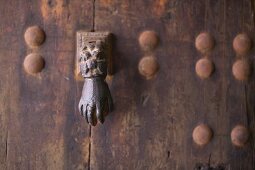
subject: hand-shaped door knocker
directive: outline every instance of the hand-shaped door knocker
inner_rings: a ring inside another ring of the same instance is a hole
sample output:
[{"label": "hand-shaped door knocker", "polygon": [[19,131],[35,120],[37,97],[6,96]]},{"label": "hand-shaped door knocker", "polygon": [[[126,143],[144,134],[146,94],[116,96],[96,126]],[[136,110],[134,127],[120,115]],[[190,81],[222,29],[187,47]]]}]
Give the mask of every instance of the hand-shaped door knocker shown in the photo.
[{"label": "hand-shaped door knocker", "polygon": [[99,122],[103,123],[106,115],[112,110],[113,106],[112,98],[107,83],[104,81],[107,75],[107,71],[108,61],[107,61],[109,53],[107,53],[108,49],[107,39],[105,35],[107,33],[87,32],[78,32],[77,42],[78,46],[77,50],[79,50],[77,55],[79,62],[80,72],[84,79],[84,84],[81,97],[79,104],[79,110],[81,114],[87,121],[90,125],[95,126],[99,119]]}]

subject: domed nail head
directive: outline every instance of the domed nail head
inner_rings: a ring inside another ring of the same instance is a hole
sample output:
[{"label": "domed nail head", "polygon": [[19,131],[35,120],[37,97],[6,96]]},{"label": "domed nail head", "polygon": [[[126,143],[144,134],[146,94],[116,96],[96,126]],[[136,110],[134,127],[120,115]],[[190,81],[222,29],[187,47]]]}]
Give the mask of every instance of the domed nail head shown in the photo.
[{"label": "domed nail head", "polygon": [[153,31],[145,31],[141,33],[138,40],[140,46],[143,51],[151,51],[153,50],[158,46],[159,40],[157,33]]},{"label": "domed nail head", "polygon": [[232,71],[233,75],[236,79],[240,81],[244,81],[248,80],[251,72],[251,66],[248,60],[244,59],[239,59],[237,60],[236,60],[232,67]]},{"label": "domed nail head", "polygon": [[27,55],[25,59],[23,64],[24,66],[25,71],[30,74],[33,74],[41,72],[44,67],[45,63],[44,59],[38,54],[33,53],[28,55]]},{"label": "domed nail head", "polygon": [[45,34],[43,30],[38,26],[31,26],[30,28],[29,26],[25,32],[24,37],[25,41],[28,46],[33,48],[36,47],[40,46],[44,41],[45,39]]},{"label": "domed nail head", "polygon": [[242,147],[247,143],[249,136],[249,132],[247,128],[242,125],[238,125],[234,127],[231,132],[231,140],[233,144],[234,145],[238,147]]},{"label": "domed nail head", "polygon": [[155,76],[159,69],[159,65],[155,57],[153,56],[146,56],[142,58],[139,63],[138,68],[139,72],[141,75],[146,77],[146,79],[151,79]]},{"label": "domed nail head", "polygon": [[251,40],[248,36],[248,35],[244,33],[240,33],[242,34],[239,34],[234,38],[233,43],[233,47],[234,49],[237,54],[237,55],[241,55],[242,56],[247,54],[250,50],[252,45],[252,41]]},{"label": "domed nail head", "polygon": [[197,126],[193,131],[192,138],[193,136],[193,141],[198,145],[203,146],[207,144],[211,141],[213,134],[212,130],[211,129],[208,125],[204,124],[201,124]]},{"label": "domed nail head", "polygon": [[206,58],[201,58],[203,59],[199,59],[196,64],[195,69],[197,75],[202,79],[204,79],[210,77],[214,70],[214,65],[212,61]]},{"label": "domed nail head", "polygon": [[204,33],[200,33],[196,38],[195,42],[195,46],[198,51],[203,54],[205,54],[209,52],[213,49],[214,45],[214,40],[212,36],[208,33],[206,32],[202,32]]}]

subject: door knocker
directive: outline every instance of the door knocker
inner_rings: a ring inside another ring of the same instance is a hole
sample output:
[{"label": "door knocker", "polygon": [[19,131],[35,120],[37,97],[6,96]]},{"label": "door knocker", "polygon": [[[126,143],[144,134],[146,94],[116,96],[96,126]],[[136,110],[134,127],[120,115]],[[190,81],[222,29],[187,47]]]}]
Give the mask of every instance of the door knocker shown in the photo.
[{"label": "door knocker", "polygon": [[81,98],[79,102],[79,110],[81,114],[86,120],[90,125],[95,126],[98,122],[103,123],[107,114],[113,109],[113,103],[110,91],[108,85],[105,80],[107,73],[110,68],[108,68],[111,58],[110,34],[107,32],[89,32],[79,31],[77,34],[77,55],[79,70],[81,74],[84,79],[84,83]]}]

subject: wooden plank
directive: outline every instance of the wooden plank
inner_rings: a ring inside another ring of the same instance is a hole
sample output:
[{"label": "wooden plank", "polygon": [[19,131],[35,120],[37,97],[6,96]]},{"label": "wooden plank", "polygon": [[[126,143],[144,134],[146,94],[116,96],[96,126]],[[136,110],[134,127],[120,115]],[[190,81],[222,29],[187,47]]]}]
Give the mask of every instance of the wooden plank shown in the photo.
[{"label": "wooden plank", "polygon": [[[245,85],[236,81],[233,77],[231,71],[234,53],[232,47],[232,40],[239,31],[254,31],[251,12],[251,5],[248,0],[238,1],[177,1],[173,0],[151,1],[137,1],[97,0],[95,6],[95,31],[110,31],[115,35],[114,54],[114,64],[116,73],[113,77],[111,88],[115,105],[115,111],[108,116],[104,125],[92,127],[91,162],[91,169],[193,169],[197,163],[207,163],[210,156],[212,165],[224,163],[227,169],[245,169],[250,170],[254,169],[254,146],[248,145],[243,149],[237,149],[231,145],[230,132],[234,125],[239,122],[244,123],[248,119],[250,120],[249,126],[251,131],[254,132],[254,83],[249,82]],[[139,48],[137,40],[140,32],[147,29],[154,30],[160,35],[160,45],[154,53],[160,65],[160,70],[155,79],[148,81],[140,76],[137,69],[139,59],[143,56],[143,52]],[[211,32],[216,40],[216,46],[212,53],[212,59],[216,66],[216,71],[210,79],[202,82],[196,75],[194,69],[195,63],[200,57],[194,46],[195,35],[204,30]],[[215,133],[212,142],[203,148],[198,147],[193,143],[191,135],[194,127],[201,122],[209,124]],[[245,113],[245,105],[248,105],[247,117]]]},{"label": "wooden plank", "polygon": [[[93,0],[87,0],[68,1],[58,0],[54,1],[48,0],[35,1],[17,0],[10,1],[0,1],[0,70],[1,83],[0,102],[1,100],[0,118],[1,130],[0,135],[1,139],[0,144],[1,148],[0,157],[0,169],[19,169],[23,170],[32,169],[87,169],[89,160],[89,146],[90,144],[89,127],[80,116],[77,109],[81,91],[82,83],[77,83],[74,79],[75,37],[76,30],[81,29],[92,29],[93,25]],[[38,25],[46,32],[46,41],[39,49],[31,49],[26,46],[23,36],[26,28],[32,25]],[[28,75],[23,68],[23,61],[26,55],[32,52],[36,52],[40,54],[44,57],[46,64],[45,69],[40,73],[34,76]]]},{"label": "wooden plank", "polygon": [[[223,148],[221,140],[221,134],[224,133],[225,127],[229,123],[221,124],[221,121],[225,121],[224,116],[226,114],[224,111],[224,104],[225,96],[222,96],[226,90],[224,87],[226,82],[224,81],[228,78],[224,75],[225,67],[225,59],[223,47],[224,33],[224,17],[224,12],[225,6],[224,1],[215,1],[205,0],[205,8],[200,10],[205,10],[204,16],[199,16],[204,18],[204,24],[202,29],[196,29],[195,36],[204,31],[208,32],[212,35],[215,42],[214,48],[210,53],[206,55],[214,64],[214,71],[211,77],[207,79],[203,80],[197,77],[197,81],[191,85],[193,89],[194,88],[200,89],[199,93],[199,97],[201,100],[195,102],[196,107],[201,108],[197,113],[197,115],[190,120],[193,123],[188,123],[190,128],[189,137],[192,132],[194,127],[201,123],[205,123],[212,129],[213,133],[213,138],[210,143],[203,147],[199,147],[194,143],[191,145],[192,141],[192,137],[188,140],[186,145],[191,146],[191,153],[187,156],[194,158],[189,161],[190,166],[194,167],[200,164],[206,164],[210,162],[211,166],[216,166],[222,163],[225,163],[225,159],[227,156]],[[196,57],[195,62],[202,58],[206,56],[196,51]],[[192,76],[196,76],[194,72]]]},{"label": "wooden plank", "polygon": [[[228,47],[232,47],[233,40],[238,33],[244,32],[251,36],[254,41],[254,24],[252,18],[252,10],[251,2],[246,0],[238,2],[231,2],[226,1],[226,20],[225,22],[226,26],[225,51],[225,55],[229,56],[227,61],[228,65],[227,70],[230,70],[225,72],[229,79],[226,96],[227,97],[226,110],[228,114],[229,125],[228,130],[230,134],[232,128],[238,124],[243,124],[248,128],[250,132],[254,131],[254,128],[248,124],[248,119],[253,122],[249,115],[254,115],[254,111],[250,109],[248,110],[247,106],[252,108],[254,104],[249,102],[246,97],[247,93],[246,91],[247,87],[253,84],[253,77],[250,77],[252,81],[244,82],[237,81],[233,76],[231,71],[233,63],[236,59],[236,55],[233,49]],[[225,148],[228,153],[229,162],[228,169],[254,169],[254,152],[254,147],[250,144],[255,143],[251,137],[249,142],[244,148],[240,149],[232,146],[229,140],[225,138]],[[254,55],[254,50],[246,57],[252,57],[249,55]],[[248,94],[254,97],[254,93]],[[239,6],[239,8],[236,7]]]}]

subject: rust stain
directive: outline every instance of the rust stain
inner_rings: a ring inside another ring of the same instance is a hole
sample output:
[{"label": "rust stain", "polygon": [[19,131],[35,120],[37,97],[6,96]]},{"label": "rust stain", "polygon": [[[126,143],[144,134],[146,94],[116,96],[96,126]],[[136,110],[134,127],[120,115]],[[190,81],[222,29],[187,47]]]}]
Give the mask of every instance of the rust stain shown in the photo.
[{"label": "rust stain", "polygon": [[158,16],[162,16],[165,11],[165,6],[167,2],[167,0],[159,0],[155,1],[153,6],[154,8],[153,9],[153,13]]},{"label": "rust stain", "polygon": [[42,17],[47,20],[49,16],[49,8],[46,0],[42,0],[41,3],[41,9]]},{"label": "rust stain", "polygon": [[60,127],[63,126],[66,121],[66,118],[64,116],[58,115],[54,115],[53,117],[55,124],[56,127]]},{"label": "rust stain", "polygon": [[[66,124],[66,116],[61,113],[63,113],[64,101],[66,101],[66,98],[57,98],[52,104],[56,111],[54,115],[52,115],[52,119],[54,122],[54,127],[49,128],[50,134],[48,137],[43,143],[42,149],[40,149],[40,151],[37,156],[39,158],[37,162],[42,162],[41,161],[41,159],[45,159],[47,163],[47,167],[50,169],[62,169],[64,168],[65,152],[65,137],[63,131],[64,128]],[[40,163],[38,163],[37,168],[38,169],[43,169],[44,165]],[[56,91],[54,95],[57,96],[62,96],[61,91]]]},{"label": "rust stain", "polygon": [[100,4],[103,4],[101,5],[107,7],[112,5],[113,1],[111,0],[100,0]]},{"label": "rust stain", "polygon": [[56,4],[55,11],[57,16],[61,16],[61,15],[63,11],[63,7],[64,5],[63,0],[56,0]]},{"label": "rust stain", "polygon": [[56,23],[60,29],[57,31],[67,35],[67,37],[72,37],[73,35],[74,30],[73,28],[76,21],[77,9],[71,4],[64,0],[41,0],[41,14],[43,18],[43,20],[49,23],[52,22]]},{"label": "rust stain", "polygon": [[89,156],[89,151],[88,153],[89,150],[90,138],[86,137],[88,138],[84,138],[81,145],[81,149],[82,155],[81,153],[82,157],[82,160],[88,160]]},{"label": "rust stain", "polygon": [[[53,0],[51,1],[47,0],[42,0],[41,3],[41,9],[42,17],[46,20],[47,20],[52,16],[58,18],[62,15],[64,7],[64,1],[62,0]],[[52,2],[53,1],[54,1],[54,3]]]},{"label": "rust stain", "polygon": [[[44,157],[47,161],[47,167],[50,169],[64,169],[64,161],[62,160],[65,160],[64,155],[65,148],[64,145],[64,137],[63,134],[60,138],[54,141],[51,141],[44,146],[39,154],[39,155],[43,156],[44,154]],[[40,167],[44,167],[44,165],[40,165],[42,166]],[[40,166],[39,167],[36,168],[39,168]]]}]

